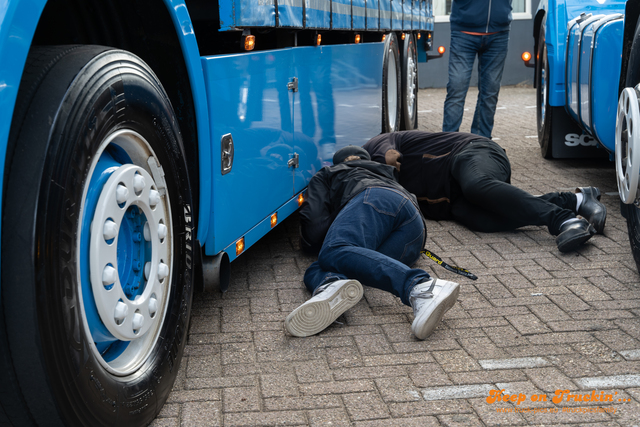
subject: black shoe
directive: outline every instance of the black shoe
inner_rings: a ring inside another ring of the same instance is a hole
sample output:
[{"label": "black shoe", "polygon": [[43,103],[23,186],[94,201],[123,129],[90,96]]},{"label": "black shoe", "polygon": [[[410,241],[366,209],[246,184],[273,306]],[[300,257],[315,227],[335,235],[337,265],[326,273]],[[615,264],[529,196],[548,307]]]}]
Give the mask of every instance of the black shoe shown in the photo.
[{"label": "black shoe", "polygon": [[575,218],[564,223],[560,228],[560,232],[556,238],[556,243],[560,252],[569,252],[574,250],[591,238],[596,232],[595,228],[584,218]]},{"label": "black shoe", "polygon": [[605,205],[600,202],[601,195],[599,189],[595,187],[581,187],[576,189],[576,193],[581,192],[584,197],[579,209],[578,209],[577,214],[585,218],[596,229],[597,233],[602,234],[605,226],[607,211]]}]

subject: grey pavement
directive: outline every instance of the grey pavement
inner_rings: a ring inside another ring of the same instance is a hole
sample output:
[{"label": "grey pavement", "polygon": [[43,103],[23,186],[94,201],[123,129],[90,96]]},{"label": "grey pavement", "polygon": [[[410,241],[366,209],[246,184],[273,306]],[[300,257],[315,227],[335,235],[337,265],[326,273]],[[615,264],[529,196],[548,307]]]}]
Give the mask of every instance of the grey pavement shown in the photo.
[{"label": "grey pavement", "polygon": [[[630,249],[625,221],[620,214],[613,164],[605,160],[542,160],[536,137],[535,90],[529,87],[504,87],[501,91],[493,137],[505,148],[513,166],[512,183],[534,194],[572,190],[577,186],[595,185],[600,188],[609,213],[604,235],[596,235],[579,251],[562,255],[544,227],[525,227],[514,232],[488,234],[472,232],[450,221],[428,222],[428,248],[452,264],[467,268],[480,277],[476,282],[454,275],[426,259],[417,264],[434,276],[462,283],[459,299],[432,336],[425,341],[416,340],[409,331],[413,312],[392,295],[365,287],[365,297],[326,330],[314,337],[296,338],[285,333],[283,321],[291,311],[310,297],[301,281],[306,267],[315,259],[299,252],[297,214],[293,215],[232,264],[232,280],[227,294],[195,294],[188,340],[175,387],[153,426],[259,426],[282,425],[337,426],[430,426],[571,425],[629,426],[640,425],[640,281]],[[445,90],[441,89],[420,90],[419,109],[420,130],[440,131]],[[477,91],[470,90],[462,131],[469,131]],[[504,390],[500,396],[517,394],[516,402],[487,401],[491,390]],[[559,388],[579,397],[556,404],[551,400]],[[585,402],[591,396],[610,396],[611,401]]]}]

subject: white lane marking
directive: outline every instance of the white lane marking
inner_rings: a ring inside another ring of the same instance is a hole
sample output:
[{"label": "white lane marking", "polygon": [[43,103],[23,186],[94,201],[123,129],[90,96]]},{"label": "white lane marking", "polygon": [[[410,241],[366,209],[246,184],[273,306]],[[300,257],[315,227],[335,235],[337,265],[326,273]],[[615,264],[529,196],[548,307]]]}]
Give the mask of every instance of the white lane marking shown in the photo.
[{"label": "white lane marking", "polygon": [[418,113],[428,113],[432,112],[432,110],[419,110]]},{"label": "white lane marking", "polygon": [[526,109],[535,108],[537,107],[535,106],[525,106]]},{"label": "white lane marking", "polygon": [[496,110],[504,110],[507,108],[505,107],[497,107]]},{"label": "white lane marking", "polygon": [[619,351],[618,353],[623,356],[626,360],[640,360],[640,350],[635,349],[637,350],[629,350]]},{"label": "white lane marking", "polygon": [[619,388],[640,387],[640,375],[623,375],[600,377],[591,377],[574,379],[574,382],[582,389],[606,389]]},{"label": "white lane marking", "polygon": [[527,368],[541,367],[544,366],[548,366],[551,364],[547,360],[541,357],[528,357],[524,358],[496,359],[477,360],[484,370],[508,369]]}]

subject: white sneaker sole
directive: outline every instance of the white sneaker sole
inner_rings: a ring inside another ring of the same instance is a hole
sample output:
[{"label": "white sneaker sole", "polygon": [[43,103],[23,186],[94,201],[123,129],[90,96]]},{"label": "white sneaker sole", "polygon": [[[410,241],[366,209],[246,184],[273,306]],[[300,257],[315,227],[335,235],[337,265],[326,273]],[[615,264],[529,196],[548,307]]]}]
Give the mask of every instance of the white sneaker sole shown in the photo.
[{"label": "white sneaker sole", "polygon": [[320,332],[329,326],[341,315],[347,310],[357,304],[363,296],[363,289],[361,284],[355,280],[340,280],[344,283],[331,289],[325,290],[297,308],[287,316],[285,323],[285,327],[292,336],[303,337],[314,335]]},{"label": "white sneaker sole", "polygon": [[453,307],[459,294],[460,287],[457,283],[434,279],[441,283],[443,288],[431,304],[431,310],[423,310],[414,320],[412,324],[412,331],[417,338],[423,340],[430,336],[440,323],[444,315],[449,309]]}]

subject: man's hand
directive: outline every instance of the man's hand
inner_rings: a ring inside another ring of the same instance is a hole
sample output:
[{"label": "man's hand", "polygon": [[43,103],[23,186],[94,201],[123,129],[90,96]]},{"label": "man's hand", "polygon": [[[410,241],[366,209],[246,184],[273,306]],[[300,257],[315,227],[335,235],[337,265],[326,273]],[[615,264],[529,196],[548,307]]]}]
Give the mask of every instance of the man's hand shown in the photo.
[{"label": "man's hand", "polygon": [[402,156],[399,152],[393,149],[389,149],[385,154],[385,161],[387,165],[389,165],[394,166],[399,172],[400,170],[401,164],[399,160]]}]

